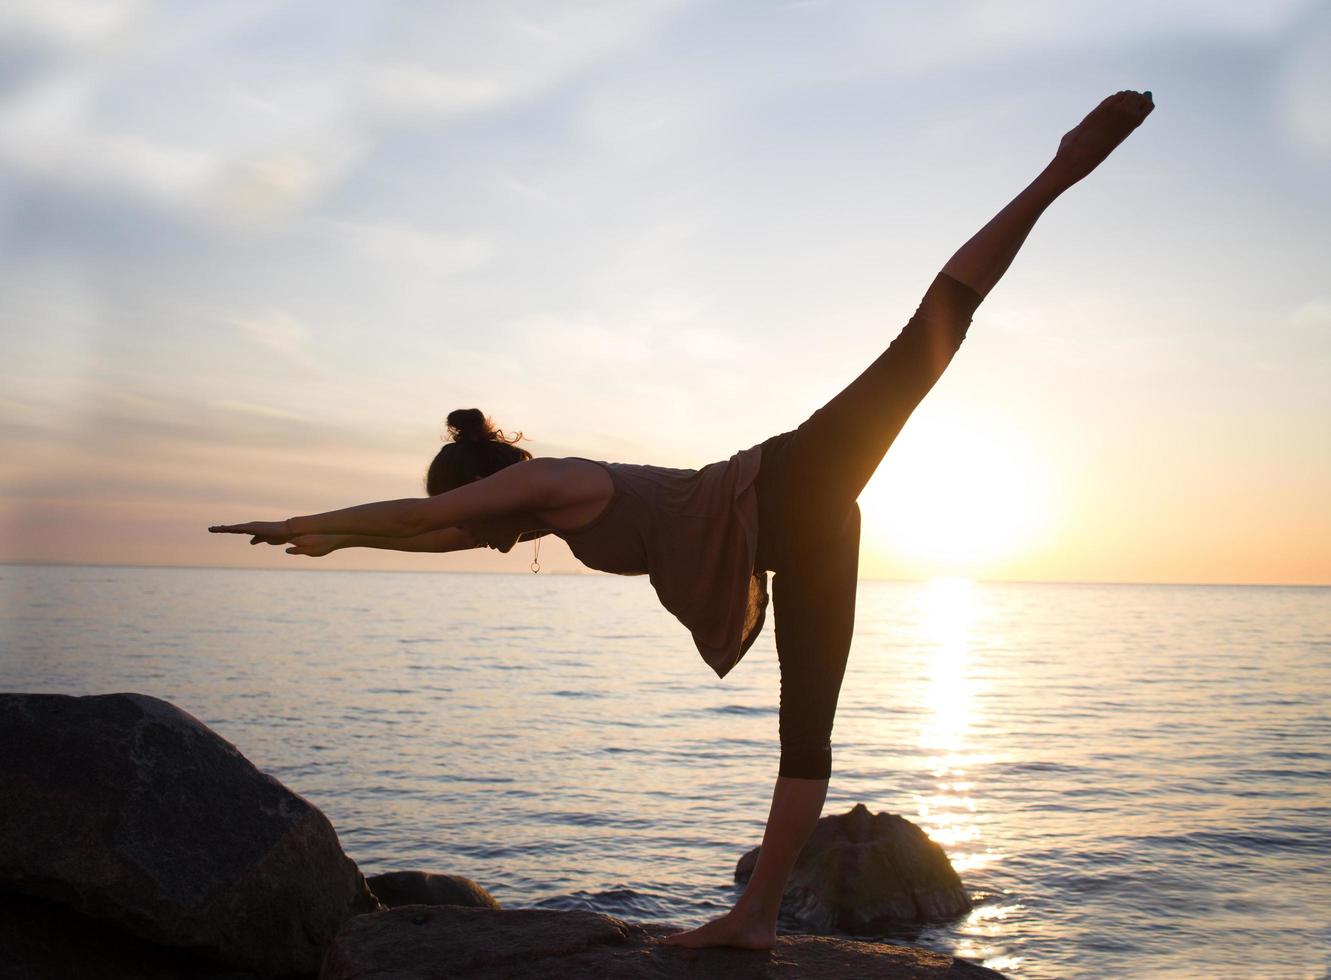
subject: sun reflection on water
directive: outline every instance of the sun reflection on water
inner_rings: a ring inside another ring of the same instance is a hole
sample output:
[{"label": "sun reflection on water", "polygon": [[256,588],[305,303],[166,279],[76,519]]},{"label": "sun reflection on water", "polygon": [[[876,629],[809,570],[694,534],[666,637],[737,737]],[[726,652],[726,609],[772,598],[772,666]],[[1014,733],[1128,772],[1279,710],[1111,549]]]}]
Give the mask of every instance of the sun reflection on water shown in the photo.
[{"label": "sun reflection on water", "polygon": [[1020,967],[1025,957],[1004,953],[1002,945],[995,945],[994,940],[1001,940],[1010,930],[1005,920],[1026,910],[1019,902],[1006,905],[981,905],[973,908],[959,928],[966,935],[954,952],[960,957],[981,962],[984,966],[1000,972],[1013,971]]},{"label": "sun reflection on water", "polygon": [[[972,774],[990,758],[974,749],[968,738],[978,686],[968,673],[978,603],[974,583],[968,579],[946,578],[930,582],[924,613],[924,641],[928,648],[927,684],[924,699],[929,709],[917,745],[932,762],[933,791],[916,797],[919,826],[944,849],[959,876],[985,868],[998,858],[982,844],[982,820],[975,794],[977,787]],[[1006,953],[1003,940],[1012,928],[1006,919],[1022,910],[1019,904],[978,904],[958,927],[963,938],[954,953],[1000,971],[1018,969],[1023,958]]]},{"label": "sun reflection on water", "polygon": [[971,634],[976,612],[975,584],[968,579],[944,578],[931,581],[925,607],[925,637],[930,646],[926,703],[930,710],[917,744],[933,760],[934,792],[916,798],[918,822],[932,839],[944,847],[958,873],[985,866],[992,858],[977,848],[981,833],[973,791],[976,784],[968,777],[972,767],[983,759],[967,744],[967,732],[976,685],[967,675]]}]

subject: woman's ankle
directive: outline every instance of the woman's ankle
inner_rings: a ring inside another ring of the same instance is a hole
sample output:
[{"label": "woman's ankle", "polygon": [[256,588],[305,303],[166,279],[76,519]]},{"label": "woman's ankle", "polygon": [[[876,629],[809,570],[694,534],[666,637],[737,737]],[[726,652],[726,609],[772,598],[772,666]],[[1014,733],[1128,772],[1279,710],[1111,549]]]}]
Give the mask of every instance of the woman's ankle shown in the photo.
[{"label": "woman's ankle", "polygon": [[774,908],[770,903],[749,899],[746,892],[736,903],[728,914],[738,921],[746,924],[757,925],[775,930],[779,912],[779,901]]}]

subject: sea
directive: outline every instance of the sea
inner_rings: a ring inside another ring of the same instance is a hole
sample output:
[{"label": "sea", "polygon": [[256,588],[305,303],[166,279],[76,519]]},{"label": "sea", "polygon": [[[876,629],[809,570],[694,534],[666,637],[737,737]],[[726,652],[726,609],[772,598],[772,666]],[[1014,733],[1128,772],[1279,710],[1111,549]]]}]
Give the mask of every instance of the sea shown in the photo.
[{"label": "sea", "polygon": [[[719,681],[643,579],[610,576],[43,566],[0,566],[0,690],[80,694],[137,691],[169,701],[205,722],[258,766],[321,808],[364,873],[416,869],[468,875],[506,906],[593,910],[632,920],[697,925],[733,904],[735,861],[760,840],[778,764],[779,673],[770,627],[731,674]],[[907,817],[943,846],[976,904],[962,919],[887,938],[963,956],[1017,978],[1331,978],[1331,587],[985,583],[861,581],[855,638],[839,704],[827,815],[861,804]]]}]

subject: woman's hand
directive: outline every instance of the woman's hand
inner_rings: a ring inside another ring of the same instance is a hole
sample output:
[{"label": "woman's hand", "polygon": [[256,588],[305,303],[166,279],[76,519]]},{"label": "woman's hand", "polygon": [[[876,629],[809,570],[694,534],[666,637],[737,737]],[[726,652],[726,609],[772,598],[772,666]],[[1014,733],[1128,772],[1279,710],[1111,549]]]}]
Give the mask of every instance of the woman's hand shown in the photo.
[{"label": "woman's hand", "polygon": [[323,534],[306,534],[293,537],[290,541],[291,547],[287,548],[286,553],[292,555],[301,555],[313,557],[322,557],[342,547],[346,539],[347,535]]},{"label": "woman's hand", "polygon": [[251,545],[258,544],[282,545],[291,543],[293,536],[286,521],[281,522],[252,522],[235,525],[225,525],[211,526],[208,530],[212,533],[252,534]]}]

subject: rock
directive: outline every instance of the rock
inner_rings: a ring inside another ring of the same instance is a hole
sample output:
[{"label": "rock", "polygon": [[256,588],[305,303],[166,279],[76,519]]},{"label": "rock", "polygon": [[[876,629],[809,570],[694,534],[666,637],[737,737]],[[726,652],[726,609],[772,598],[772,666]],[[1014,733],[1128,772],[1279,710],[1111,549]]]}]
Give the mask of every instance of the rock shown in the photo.
[{"label": "rock", "polygon": [[385,907],[394,908],[405,905],[452,905],[498,909],[501,905],[481,886],[465,876],[414,871],[399,871],[370,876],[366,880],[371,891]]},{"label": "rock", "polygon": [[132,935],[111,924],[83,916],[55,902],[23,896],[0,894],[0,980],[195,980],[260,980],[255,973],[238,971],[185,950],[153,944]]},{"label": "rock", "polygon": [[0,799],[0,891],[46,898],[158,944],[182,948],[230,967],[268,977],[316,972],[325,947],[350,915],[379,908],[354,863],[342,852],[333,828],[318,809],[254,767],[239,751],[190,715],[158,699],[136,694],[81,697],[0,693]]},{"label": "rock", "polygon": [[[781,914],[807,931],[819,933],[885,934],[907,926],[952,919],[972,909],[971,902],[942,848],[915,825],[901,816],[881,812],[874,815],[861,803],[846,814],[821,818],[799,857],[783,897]],[[747,882],[756,864],[760,848],[755,848],[740,858],[735,873],[736,882]]]},{"label": "rock", "polygon": [[836,977],[840,980],[1003,980],[1000,974],[952,956],[916,948],[820,937],[782,936],[770,952],[723,949],[689,950],[660,942],[674,927],[634,925],[594,912],[538,909],[495,910],[452,906],[407,906],[350,919],[329,948],[318,980],[500,980],[565,980],[572,977],[612,977],[616,980],[754,980],[774,978]]},{"label": "rock", "polygon": [[30,980],[67,980],[74,977],[89,980],[183,980],[183,974],[173,952],[134,937],[115,927],[83,916],[53,902],[16,896],[0,896],[0,977]]}]

